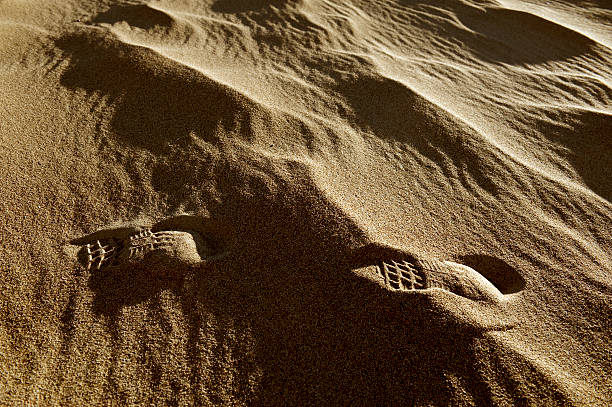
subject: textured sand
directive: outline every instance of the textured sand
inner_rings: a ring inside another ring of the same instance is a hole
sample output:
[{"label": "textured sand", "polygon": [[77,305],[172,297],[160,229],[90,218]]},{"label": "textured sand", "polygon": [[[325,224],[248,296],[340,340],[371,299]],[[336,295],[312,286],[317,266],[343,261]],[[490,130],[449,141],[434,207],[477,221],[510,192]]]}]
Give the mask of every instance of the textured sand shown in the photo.
[{"label": "textured sand", "polygon": [[[166,0],[160,1],[0,0],[0,405],[609,405],[612,401],[612,8],[608,0],[393,0]],[[460,288],[392,291],[376,264],[402,257],[436,258],[470,266],[462,277],[451,281]],[[121,266],[87,270],[80,264],[84,245],[99,241],[119,247],[149,228],[154,233],[171,231],[180,243],[155,249],[156,261],[133,257]],[[469,279],[493,301],[462,294],[461,278]]]}]

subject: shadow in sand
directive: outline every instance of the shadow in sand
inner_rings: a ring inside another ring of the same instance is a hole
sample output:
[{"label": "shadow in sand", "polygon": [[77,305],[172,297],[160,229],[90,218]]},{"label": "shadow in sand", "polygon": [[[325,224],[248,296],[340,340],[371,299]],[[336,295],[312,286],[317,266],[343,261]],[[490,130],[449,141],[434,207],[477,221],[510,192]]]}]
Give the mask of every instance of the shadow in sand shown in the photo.
[{"label": "shadow in sand", "polygon": [[[343,95],[354,115],[350,120],[364,129],[372,132],[382,139],[404,143],[414,149],[437,165],[444,163],[450,158],[456,167],[465,168],[480,187],[493,195],[497,194],[499,188],[487,168],[487,163],[481,152],[465,141],[475,138],[473,130],[441,108],[398,81],[381,76],[364,74],[348,82],[339,82],[337,91]],[[449,177],[454,176],[448,172]]]},{"label": "shadow in sand", "polygon": [[467,9],[456,14],[459,20],[469,28],[487,41],[480,40],[474,43],[482,46],[472,48],[481,57],[486,60],[510,64],[529,64],[563,60],[579,55],[592,52],[597,43],[584,35],[551,21],[527,12],[500,8],[486,8],[485,10]]},{"label": "shadow in sand", "polygon": [[[612,150],[612,120],[609,114],[596,112],[574,111],[540,111],[534,113],[536,122],[543,121],[542,128],[551,128],[545,135],[551,142],[566,147],[567,157],[586,185],[597,194],[612,203],[612,179],[609,175],[612,164],[612,155],[608,153]],[[551,126],[551,122],[556,124]]]},{"label": "shadow in sand", "polygon": [[511,294],[519,292],[525,288],[526,282],[522,276],[511,266],[502,260],[488,255],[475,254],[460,257],[461,263],[466,265],[476,270],[486,278],[503,294]]},{"label": "shadow in sand", "polygon": [[239,137],[249,138],[252,134],[249,124],[251,112],[259,109],[246,109],[253,103],[229,87],[214,81],[201,73],[166,58],[148,49],[123,43],[109,34],[92,27],[81,32],[63,37],[56,41],[56,45],[70,55],[71,65],[61,76],[62,85],[75,89],[84,89],[94,96],[101,94],[107,98],[109,105],[116,106],[110,125],[121,142],[159,152],[170,151],[170,145],[183,146],[190,142],[190,135],[196,135],[203,141],[218,141],[219,133],[230,133]]},{"label": "shadow in sand", "polygon": [[123,21],[127,22],[131,26],[138,27],[147,30],[157,26],[168,27],[172,25],[173,21],[171,17],[166,14],[146,5],[115,5],[110,7],[108,11],[97,15],[92,21],[94,23],[105,23],[112,24]]},{"label": "shadow in sand", "polygon": [[271,6],[275,6],[280,7],[289,2],[288,0],[218,0],[212,5],[211,9],[216,12],[225,13],[239,13],[259,10]]},{"label": "shadow in sand", "polygon": [[163,278],[150,272],[150,270],[135,267],[130,269],[123,268],[99,270],[91,273],[89,280],[89,286],[91,290],[95,292],[93,304],[93,311],[99,314],[103,314],[109,316],[115,315],[124,307],[138,304],[156,296],[161,292],[167,290],[171,290],[175,292],[180,292],[183,282],[182,278]]},{"label": "shadow in sand", "polygon": [[[535,64],[563,60],[587,53],[597,52],[601,47],[597,42],[582,34],[564,26],[531,13],[498,6],[488,5],[476,6],[467,2],[453,2],[434,0],[426,2],[411,0],[398,0],[401,4],[407,8],[404,12],[409,15],[416,12],[421,17],[413,24],[420,25],[427,30],[435,29],[436,37],[444,39],[445,43],[453,43],[476,54],[478,59],[496,64]],[[448,19],[450,15],[454,21],[441,25],[439,19]]]}]

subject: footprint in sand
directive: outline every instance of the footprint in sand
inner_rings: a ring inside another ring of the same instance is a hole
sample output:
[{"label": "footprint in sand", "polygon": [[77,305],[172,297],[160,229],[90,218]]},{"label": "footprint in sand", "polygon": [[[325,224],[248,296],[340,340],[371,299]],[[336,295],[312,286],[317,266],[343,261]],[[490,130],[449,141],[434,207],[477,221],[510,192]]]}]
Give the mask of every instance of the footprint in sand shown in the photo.
[{"label": "footprint in sand", "polygon": [[130,225],[123,227],[103,229],[84,237],[72,241],[78,261],[87,271],[94,272],[101,270],[127,268],[141,268],[164,274],[187,269],[193,266],[201,265],[222,257],[227,253],[220,248],[226,248],[231,239],[219,231],[227,229],[208,219],[183,215],[164,220],[149,227]]},{"label": "footprint in sand", "polygon": [[99,270],[110,267],[130,266],[157,267],[175,267],[196,265],[211,255],[212,251],[200,234],[194,231],[165,231],[153,232],[148,228],[124,238],[112,237],[99,239],[83,245],[79,251],[78,256],[79,262],[89,271]]},{"label": "footprint in sand", "polygon": [[488,300],[499,301],[503,300],[503,294],[490,282],[480,274],[470,267],[448,261],[442,261],[433,259],[429,260],[420,259],[413,263],[403,260],[398,261],[392,260],[381,261],[376,267],[378,275],[383,278],[386,286],[391,290],[412,291],[439,288],[473,300]]},{"label": "footprint in sand", "polygon": [[373,245],[363,249],[357,258],[359,266],[354,269],[356,273],[370,279],[376,280],[386,288],[392,291],[400,291],[415,292],[436,289],[441,289],[472,300],[481,301],[500,302],[506,297],[495,285],[481,274],[472,268],[462,264],[434,259],[419,259],[400,250],[380,245]]}]

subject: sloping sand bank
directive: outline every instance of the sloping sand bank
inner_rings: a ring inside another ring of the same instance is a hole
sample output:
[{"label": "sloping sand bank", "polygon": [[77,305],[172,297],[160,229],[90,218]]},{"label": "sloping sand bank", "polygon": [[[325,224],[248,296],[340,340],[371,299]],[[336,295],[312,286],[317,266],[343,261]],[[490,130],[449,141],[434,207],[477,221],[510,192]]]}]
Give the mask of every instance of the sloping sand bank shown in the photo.
[{"label": "sloping sand bank", "polygon": [[414,0],[260,0],[66,1],[0,0],[0,405],[595,405],[612,404],[612,176],[612,13],[608,1]]}]

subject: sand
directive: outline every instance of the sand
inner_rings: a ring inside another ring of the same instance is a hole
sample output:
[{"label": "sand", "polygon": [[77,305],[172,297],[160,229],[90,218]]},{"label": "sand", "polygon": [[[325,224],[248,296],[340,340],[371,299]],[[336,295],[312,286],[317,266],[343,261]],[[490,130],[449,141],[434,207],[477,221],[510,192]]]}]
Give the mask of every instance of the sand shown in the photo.
[{"label": "sand", "polygon": [[0,10],[0,405],[611,405],[612,396],[612,10],[607,0],[393,0],[260,0],[64,1],[2,0]]}]

